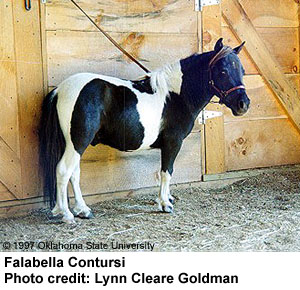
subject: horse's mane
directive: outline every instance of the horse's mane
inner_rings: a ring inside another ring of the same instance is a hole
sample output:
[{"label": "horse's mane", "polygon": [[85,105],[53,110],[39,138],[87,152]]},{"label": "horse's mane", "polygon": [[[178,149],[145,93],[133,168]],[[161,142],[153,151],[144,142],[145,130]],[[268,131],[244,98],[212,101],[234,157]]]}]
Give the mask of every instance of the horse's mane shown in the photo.
[{"label": "horse's mane", "polygon": [[233,52],[233,49],[231,47],[227,46],[223,46],[223,47],[209,62],[209,66],[210,68],[214,66],[218,60],[219,60],[225,57]]},{"label": "horse's mane", "polygon": [[182,74],[180,64],[179,62],[174,62],[176,63],[166,65],[159,69],[154,71],[149,74],[151,86],[154,92],[157,93],[163,97],[168,96],[171,91],[179,94],[180,92],[181,80]]}]

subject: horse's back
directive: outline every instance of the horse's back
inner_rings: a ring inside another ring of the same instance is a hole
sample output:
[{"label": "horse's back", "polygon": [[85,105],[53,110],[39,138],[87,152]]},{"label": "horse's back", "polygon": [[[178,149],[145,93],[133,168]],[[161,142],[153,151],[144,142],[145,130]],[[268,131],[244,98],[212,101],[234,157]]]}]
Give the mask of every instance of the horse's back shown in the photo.
[{"label": "horse's back", "polygon": [[96,74],[87,73],[73,75],[64,81],[58,88],[58,112],[62,129],[64,133],[66,140],[73,144],[76,151],[82,154],[89,144],[95,145],[99,143],[105,144],[120,150],[133,150],[149,148],[151,144],[155,142],[160,130],[161,119],[165,98],[161,97],[156,94],[149,94],[135,89],[131,81]]}]

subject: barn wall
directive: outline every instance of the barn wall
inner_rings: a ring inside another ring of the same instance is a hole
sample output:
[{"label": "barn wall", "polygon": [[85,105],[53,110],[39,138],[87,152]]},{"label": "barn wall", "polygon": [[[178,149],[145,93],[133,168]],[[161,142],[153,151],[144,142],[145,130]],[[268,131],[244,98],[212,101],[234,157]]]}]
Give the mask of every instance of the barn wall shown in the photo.
[{"label": "barn wall", "polygon": [[[274,95],[260,76],[255,65],[248,56],[244,48],[240,56],[246,71],[245,82],[248,94],[251,100],[251,106],[249,111],[245,116],[237,118],[231,115],[230,110],[219,108],[224,114],[225,171],[296,163],[300,163],[300,149],[298,145],[300,141],[299,133],[289,119],[287,114]],[[252,23],[273,57],[279,62],[281,70],[299,93],[299,24],[298,11],[299,5],[298,1],[276,1],[276,6],[272,0],[262,1],[257,0],[253,1],[240,0],[239,2],[249,17]],[[237,37],[221,16],[221,33],[225,43],[234,46],[239,44]],[[230,7],[230,0],[223,0],[221,7]],[[209,29],[206,39],[208,47],[211,39]],[[213,34],[215,30],[211,28]],[[220,137],[219,142],[223,142]]]},{"label": "barn wall", "polygon": [[[245,67],[246,72],[245,83],[252,102],[250,112],[246,115],[238,120],[230,115],[228,111],[224,111],[225,115],[225,128],[226,166],[227,170],[232,170],[285,164],[300,163],[300,146],[295,145],[300,143],[300,135],[290,121],[287,115],[270,90],[259,75],[256,68],[244,51],[241,53],[241,59]],[[295,1],[276,1],[276,6],[272,0],[262,1],[249,1],[241,0],[240,2],[264,42],[272,55],[276,58],[280,65],[282,70],[293,85],[299,91],[299,25],[298,10],[299,4]],[[236,39],[231,30],[223,20],[222,25],[223,36],[227,43],[233,44],[237,44]]]}]

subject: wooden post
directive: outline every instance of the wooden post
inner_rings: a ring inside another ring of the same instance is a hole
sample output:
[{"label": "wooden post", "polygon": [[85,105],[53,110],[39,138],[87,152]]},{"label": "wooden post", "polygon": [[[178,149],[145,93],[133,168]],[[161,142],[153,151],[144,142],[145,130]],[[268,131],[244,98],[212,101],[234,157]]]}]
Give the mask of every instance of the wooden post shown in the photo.
[{"label": "wooden post", "polygon": [[[205,142],[205,174],[213,174],[225,172],[225,153],[224,130],[224,116],[207,120],[205,127],[205,132],[204,136]],[[203,52],[213,50],[216,41],[220,38],[222,33],[221,28],[221,9],[220,5],[210,6],[204,7],[202,14],[202,29],[203,33],[202,38]],[[207,110],[222,111],[223,109],[220,105],[216,104],[210,104],[207,106]]]}]

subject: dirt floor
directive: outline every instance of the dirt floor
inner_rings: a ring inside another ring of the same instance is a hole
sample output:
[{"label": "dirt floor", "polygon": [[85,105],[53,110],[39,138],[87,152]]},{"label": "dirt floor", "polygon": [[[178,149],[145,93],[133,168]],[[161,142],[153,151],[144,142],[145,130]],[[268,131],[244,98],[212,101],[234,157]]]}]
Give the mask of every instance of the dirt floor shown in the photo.
[{"label": "dirt floor", "polygon": [[85,250],[92,246],[97,250],[102,247],[107,247],[106,251],[112,251],[116,247],[122,245],[129,248],[124,250],[152,250],[150,246],[154,245],[153,251],[300,251],[300,166],[277,168],[263,173],[258,176],[246,178],[224,187],[219,182],[218,186],[196,185],[173,187],[172,193],[176,198],[175,210],[173,214],[163,214],[158,212],[154,201],[158,190],[153,190],[151,194],[144,195],[123,199],[102,202],[91,206],[95,214],[95,218],[91,220],[76,219],[77,224],[72,226],[60,223],[60,221],[51,217],[50,211],[46,209],[35,211],[30,215],[25,217],[0,220],[0,249],[3,250],[3,241],[10,241],[12,250],[15,241],[33,241],[32,250],[40,250],[44,247],[63,250],[76,246]]}]

